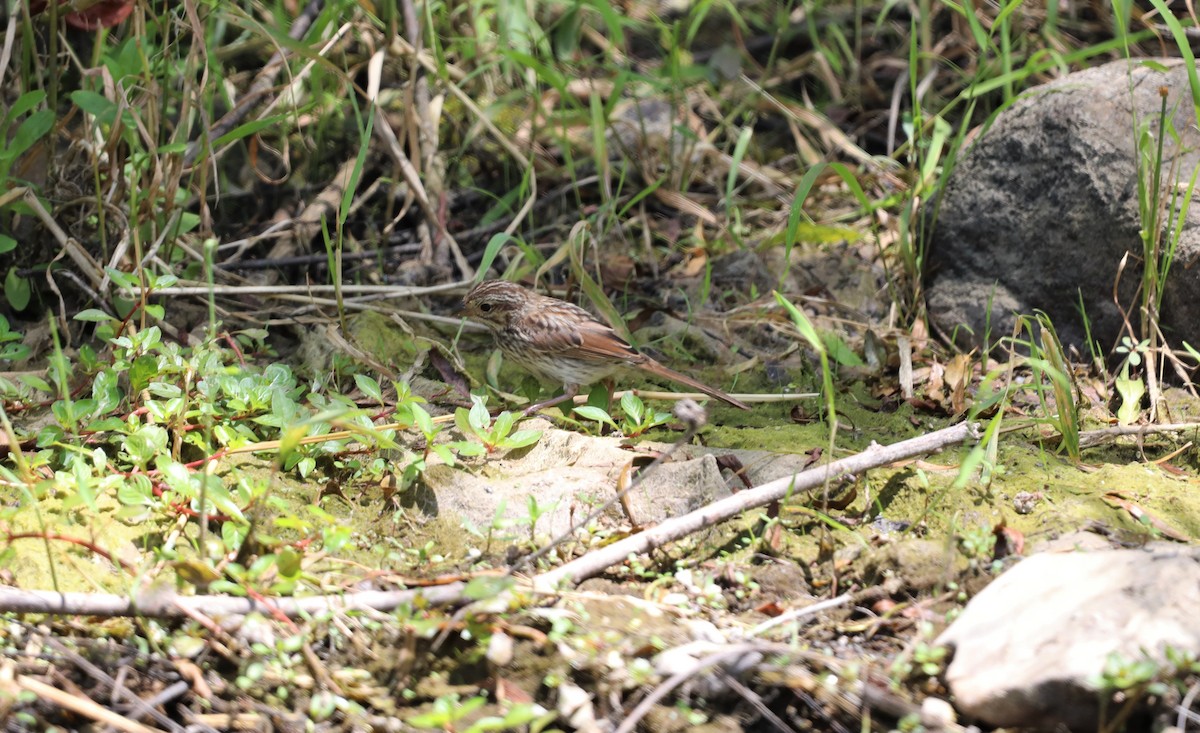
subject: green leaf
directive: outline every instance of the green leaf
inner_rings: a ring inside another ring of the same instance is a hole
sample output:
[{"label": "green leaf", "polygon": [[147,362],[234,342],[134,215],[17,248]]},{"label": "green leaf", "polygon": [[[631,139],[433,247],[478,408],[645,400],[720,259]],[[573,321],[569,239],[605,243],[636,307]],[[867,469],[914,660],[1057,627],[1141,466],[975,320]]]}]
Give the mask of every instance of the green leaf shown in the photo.
[{"label": "green leaf", "polygon": [[110,369],[105,369],[96,374],[92,386],[92,396],[96,401],[98,413],[105,414],[116,410],[120,403],[121,393],[117,383],[117,375],[115,371]]},{"label": "green leaf", "polygon": [[15,239],[9,236],[0,233],[0,255],[16,249],[17,243]]},{"label": "green leaf", "polygon": [[37,90],[23,94],[17,99],[4,117],[2,126],[6,129],[0,131],[4,133],[12,121],[32,110],[44,101],[47,95],[44,91]]},{"label": "green leaf", "polygon": [[140,283],[136,273],[129,273],[109,267],[105,267],[105,272],[117,287],[129,290],[140,290]]},{"label": "green leaf", "polygon": [[[514,62],[520,67],[534,70],[538,78],[556,89],[566,97],[570,95],[566,87],[567,78],[556,69],[543,63],[531,55],[507,48],[502,45],[496,50],[502,55]],[[511,11],[508,15],[511,19]]]},{"label": "green leaf", "polygon": [[1196,60],[1191,48],[1191,42],[1183,26],[1164,0],[1150,0],[1151,3],[1160,14],[1164,14],[1162,20],[1170,30],[1176,42],[1176,46],[1184,60],[1183,66],[1187,74],[1195,114],[1200,114],[1200,77],[1196,70]]},{"label": "green leaf", "polygon": [[830,357],[835,361],[843,366],[860,367],[864,365],[863,361],[836,333],[830,332],[826,332],[823,336],[823,342]]},{"label": "green leaf", "polygon": [[116,320],[111,316],[103,311],[98,309],[86,309],[72,316],[74,320],[86,322],[106,322]]},{"label": "green leaf", "polygon": [[803,310],[798,307],[780,293],[776,293],[776,300],[785,307],[800,333],[818,353],[823,355],[827,354],[823,340],[819,336],[815,328]]},{"label": "green leaf", "polygon": [[4,287],[6,299],[13,309],[19,311],[24,310],[28,305],[31,298],[31,288],[28,280],[18,275],[16,266],[10,268],[6,277]]},{"label": "green leaf", "polygon": [[514,433],[503,440],[502,447],[509,449],[514,449],[528,446],[538,442],[542,436],[542,431],[538,430],[521,430]]},{"label": "green leaf", "polygon": [[469,413],[466,408],[458,407],[455,411],[455,425],[458,430],[465,435],[473,435],[475,432],[470,422]]},{"label": "green leaf", "polygon": [[726,205],[733,201],[739,170],[753,134],[753,129],[745,126],[739,134],[727,175],[726,188]]},{"label": "green leaf", "polygon": [[476,457],[486,454],[486,448],[480,443],[468,441],[460,441],[449,444],[458,454],[461,457]]},{"label": "green leaf", "polygon": [[494,598],[515,585],[515,579],[509,576],[501,575],[485,575],[475,577],[467,583],[463,590],[463,597],[472,600],[480,600]]},{"label": "green leaf", "polygon": [[125,421],[118,417],[110,417],[97,420],[89,424],[88,429],[93,432],[113,432],[122,433],[127,432],[127,425]]},{"label": "green leaf", "polygon": [[251,136],[262,130],[277,126],[288,121],[293,112],[290,111],[282,115],[274,115],[266,118],[250,121],[235,128],[212,142],[212,148],[219,148],[230,142]]},{"label": "green leaf", "polygon": [[0,359],[13,361],[17,361],[25,358],[31,354],[31,349],[23,344],[15,343],[10,343],[0,348]]},{"label": "green leaf", "polygon": [[50,110],[43,109],[32,114],[22,121],[17,130],[15,135],[5,147],[0,147],[0,160],[14,160],[30,148],[53,127],[54,115]]},{"label": "green leaf", "polygon": [[284,546],[279,550],[276,565],[280,573],[286,577],[294,577],[300,572],[302,555],[293,548],[288,546]]},{"label": "green leaf", "polygon": [[433,454],[437,456],[447,465],[452,467],[456,465],[457,459],[450,444],[440,444],[431,447],[430,449]]},{"label": "green leaf", "polygon": [[118,501],[122,504],[128,506],[147,506],[153,503],[153,498],[148,486],[142,487],[136,482],[130,482],[123,483],[118,487],[117,494]]},{"label": "green leaf", "polygon": [[432,420],[428,412],[418,404],[414,403],[409,406],[413,417],[413,421],[416,426],[425,436],[428,441],[439,432]]},{"label": "green leaf", "polygon": [[156,425],[144,425],[127,437],[122,446],[124,451],[135,465],[139,467],[145,467],[151,464],[157,456],[167,454],[168,435],[165,429]]},{"label": "green leaf", "polygon": [[300,440],[305,436],[306,430],[304,426],[300,425],[290,425],[287,429],[283,430],[279,440],[280,444],[279,451],[279,455],[281,459],[285,460],[300,447]]},{"label": "green leaf", "polygon": [[205,494],[206,498],[219,512],[244,524],[246,520],[240,507],[218,477],[200,474],[202,480],[205,480],[207,484]]},{"label": "green leaf", "polygon": [[609,414],[601,408],[590,405],[583,405],[575,408],[575,413],[585,419],[591,420],[614,427],[616,427],[615,423]]},{"label": "green leaf", "polygon": [[361,374],[355,374],[354,379],[359,390],[372,400],[382,403],[383,399],[380,386],[377,380],[367,375]]},{"label": "green leaf", "polygon": [[98,122],[105,125],[111,125],[116,118],[117,108],[116,103],[101,94],[88,90],[78,90],[70,94],[71,101],[83,111],[95,117]]},{"label": "green leaf", "polygon": [[1128,373],[1128,363],[1123,370],[1121,375],[1117,377],[1115,385],[1122,401],[1117,413],[1119,425],[1129,425],[1136,421],[1141,409],[1141,400],[1145,393],[1145,386],[1141,378],[1131,378]]},{"label": "green leaf", "polygon": [[23,374],[17,378],[22,384],[38,391],[49,393],[54,391],[54,387],[50,386],[50,382],[43,379],[36,374]]},{"label": "green leaf", "polygon": [[513,236],[505,232],[499,232],[492,236],[485,247],[484,254],[477,268],[478,275],[478,279],[482,280],[503,247],[511,241],[516,240]]},{"label": "green leaf", "polygon": [[485,398],[476,395],[472,395],[472,400],[473,404],[468,415],[470,425],[476,433],[481,434],[486,433],[491,422],[490,414],[488,412]]},{"label": "green leaf", "polygon": [[158,360],[155,356],[146,354],[135,359],[129,368],[129,375],[132,393],[138,393],[145,389],[151,380],[159,375]]},{"label": "green leaf", "polygon": [[496,417],[491,430],[492,436],[498,439],[502,439],[508,436],[512,429],[515,423],[515,415],[511,412],[505,411]]},{"label": "green leaf", "polygon": [[300,476],[303,478],[308,478],[316,466],[315,458],[306,455],[296,462],[295,468]]},{"label": "green leaf", "polygon": [[643,402],[637,395],[630,391],[625,393],[620,400],[620,405],[622,410],[634,424],[641,424],[645,415],[645,407]]},{"label": "green leaf", "polygon": [[1183,347],[1187,352],[1190,357],[1198,363],[1200,363],[1200,353],[1193,347],[1185,341],[1182,343]]},{"label": "green leaf", "polygon": [[[192,231],[198,227],[201,221],[199,215],[189,212],[183,212],[180,217],[180,221],[177,234],[184,234]],[[186,144],[183,149],[186,150]],[[182,150],[178,152],[184,152]]]}]

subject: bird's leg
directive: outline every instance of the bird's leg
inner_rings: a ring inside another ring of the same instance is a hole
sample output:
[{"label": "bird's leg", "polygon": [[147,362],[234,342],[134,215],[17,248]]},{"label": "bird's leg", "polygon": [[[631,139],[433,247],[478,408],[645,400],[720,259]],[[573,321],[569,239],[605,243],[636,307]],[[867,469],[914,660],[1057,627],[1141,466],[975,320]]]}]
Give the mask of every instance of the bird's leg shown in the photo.
[{"label": "bird's leg", "polygon": [[565,386],[564,394],[558,396],[541,402],[536,403],[526,408],[523,412],[523,417],[528,417],[546,408],[554,406],[567,401],[572,401],[579,391],[579,384],[569,384]]}]

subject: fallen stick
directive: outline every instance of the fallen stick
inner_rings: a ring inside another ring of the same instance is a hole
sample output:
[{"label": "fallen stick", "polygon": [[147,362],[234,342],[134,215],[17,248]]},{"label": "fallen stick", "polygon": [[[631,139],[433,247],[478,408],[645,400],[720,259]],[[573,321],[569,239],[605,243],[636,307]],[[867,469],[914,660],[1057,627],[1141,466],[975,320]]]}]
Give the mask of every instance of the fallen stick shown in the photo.
[{"label": "fallen stick", "polygon": [[633,555],[641,554],[738,515],[746,510],[766,505],[836,480],[844,475],[858,473],[921,454],[934,452],[977,436],[979,427],[974,423],[961,423],[951,427],[885,447],[873,444],[861,453],[742,491],[681,516],[667,520],[654,527],[589,553],[560,567],[536,576],[533,580],[534,591],[552,593],[564,584],[574,585],[601,572]]},{"label": "fallen stick", "polygon": [[[744,512],[817,487],[847,474],[859,473],[922,454],[931,453],[978,436],[978,429],[976,423],[961,424],[888,446],[873,445],[859,454],[745,490],[602,548],[531,579],[535,592],[555,593],[562,585],[577,583],[627,559],[631,555],[644,553]],[[0,612],[109,616],[185,617],[185,609],[211,616],[226,617],[257,613],[280,613],[293,618],[328,610],[363,610],[388,611],[419,600],[428,607],[456,605],[464,601],[465,582],[456,582],[441,586],[397,591],[374,591],[295,598],[273,598],[270,607],[253,599],[224,596],[182,596],[159,589],[136,597],[112,594],[65,593],[0,586]]]},{"label": "fallen stick", "polygon": [[367,591],[296,598],[279,597],[270,599],[270,606],[253,599],[230,596],[180,596],[171,591],[153,591],[140,597],[113,594],[30,590],[0,586],[0,612],[54,614],[117,617],[137,616],[167,618],[182,618],[188,616],[188,611],[212,617],[227,618],[255,613],[270,615],[277,611],[291,618],[320,613],[327,610],[341,611],[366,610],[388,611],[420,600],[430,606],[443,606],[456,604],[462,600],[465,582],[454,582],[442,586],[396,591]]},{"label": "fallen stick", "polygon": [[1112,439],[1125,436],[1147,437],[1151,435],[1200,429],[1200,423],[1191,422],[1187,423],[1132,425],[1117,426],[1089,431],[1081,431],[1079,435],[1079,443],[1081,448],[1095,446],[1107,439]]},{"label": "fallen stick", "polygon": [[89,698],[61,690],[53,686],[27,675],[19,675],[15,681],[18,688],[31,692],[43,701],[56,705],[77,714],[126,733],[162,733],[161,729],[151,727],[138,723],[99,705]]}]

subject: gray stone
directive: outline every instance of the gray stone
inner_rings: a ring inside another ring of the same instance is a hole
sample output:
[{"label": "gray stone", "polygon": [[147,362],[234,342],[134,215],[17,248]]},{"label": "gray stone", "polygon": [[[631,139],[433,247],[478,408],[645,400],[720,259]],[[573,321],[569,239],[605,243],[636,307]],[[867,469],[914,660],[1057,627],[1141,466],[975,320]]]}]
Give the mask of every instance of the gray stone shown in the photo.
[{"label": "gray stone", "polygon": [[953,658],[945,676],[959,712],[997,727],[1028,726],[1043,729],[1063,725],[1072,730],[1096,730],[1101,710],[1101,693],[1097,687],[1110,653],[1129,661],[1153,660],[1163,664],[1165,646],[1200,656],[1200,628],[1194,621],[1200,603],[1200,549],[1163,544],[1152,550],[1121,550],[1035,555],[1015,565],[974,597],[936,643],[953,647]]},{"label": "gray stone", "polygon": [[[1137,63],[1115,62],[1073,74],[1029,91],[1001,114],[957,164],[939,200],[925,209],[932,225],[927,309],[934,327],[963,346],[991,343],[1012,332],[1014,313],[1029,314],[1038,308],[1050,315],[1064,344],[1073,344],[1086,355],[1084,324],[1078,312],[1080,296],[1100,347],[1106,352],[1120,340],[1123,319],[1111,295],[1123,256],[1131,254],[1120,280],[1120,300],[1136,327],[1139,318],[1135,292],[1142,271],[1135,122],[1158,134],[1161,87],[1168,91],[1168,112],[1182,143],[1166,138],[1164,176],[1177,164],[1175,175],[1185,186],[1200,159],[1200,145],[1188,81],[1182,61],[1162,59],[1165,73]],[[1163,322],[1171,342],[1200,343],[1200,269],[1191,267],[1200,252],[1200,207],[1192,207],[1184,224],[1163,307]],[[1178,147],[1185,151],[1172,161]]]}]

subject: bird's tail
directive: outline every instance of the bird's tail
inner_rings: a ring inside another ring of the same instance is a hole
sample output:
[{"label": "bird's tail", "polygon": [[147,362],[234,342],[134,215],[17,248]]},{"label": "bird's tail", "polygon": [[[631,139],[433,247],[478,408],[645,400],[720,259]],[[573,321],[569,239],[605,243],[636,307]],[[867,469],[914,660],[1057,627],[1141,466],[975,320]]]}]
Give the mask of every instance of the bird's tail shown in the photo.
[{"label": "bird's tail", "polygon": [[678,372],[674,371],[652,359],[647,358],[646,362],[639,365],[641,369],[694,389],[737,408],[744,410],[751,410],[748,405],[725,393],[718,389],[709,386]]}]

